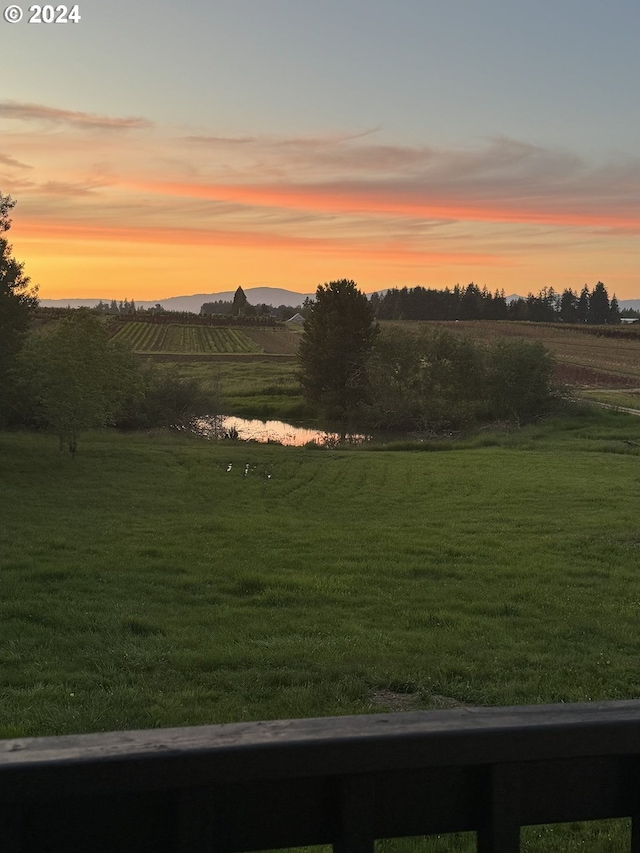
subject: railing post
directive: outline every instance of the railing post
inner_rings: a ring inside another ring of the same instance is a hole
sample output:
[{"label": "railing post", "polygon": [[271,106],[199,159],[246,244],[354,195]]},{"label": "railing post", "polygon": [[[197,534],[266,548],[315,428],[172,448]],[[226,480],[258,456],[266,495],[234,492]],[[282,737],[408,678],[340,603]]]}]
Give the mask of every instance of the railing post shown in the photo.
[{"label": "railing post", "polygon": [[22,849],[22,811],[19,806],[13,804],[10,808],[7,804],[3,804],[0,808],[0,850],[3,853],[15,853]]},{"label": "railing post", "polygon": [[374,810],[374,779],[369,775],[357,775],[339,778],[339,835],[333,845],[334,853],[374,853],[375,845]]},{"label": "railing post", "polygon": [[178,796],[178,816],[176,838],[176,853],[211,853],[214,847],[214,826],[213,793],[209,788],[190,788],[180,792]]},{"label": "railing post", "polygon": [[640,853],[640,761],[635,761],[633,764],[634,769],[633,780],[632,784],[634,793],[634,803],[633,812],[631,816],[631,838],[630,849],[631,853]]},{"label": "railing post", "polygon": [[477,853],[520,853],[520,774],[518,765],[499,764],[490,766],[488,776],[488,793],[486,809],[483,823],[477,832]]}]

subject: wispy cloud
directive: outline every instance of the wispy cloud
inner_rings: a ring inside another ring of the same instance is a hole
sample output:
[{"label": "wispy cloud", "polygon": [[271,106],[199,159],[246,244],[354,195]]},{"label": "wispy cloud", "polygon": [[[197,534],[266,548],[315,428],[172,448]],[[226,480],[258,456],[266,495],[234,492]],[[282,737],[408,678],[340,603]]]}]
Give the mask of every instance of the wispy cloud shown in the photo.
[{"label": "wispy cloud", "polygon": [[259,248],[322,252],[343,257],[367,256],[387,261],[438,264],[455,262],[468,265],[493,263],[500,264],[500,256],[489,253],[466,252],[462,250],[448,251],[413,248],[393,239],[375,240],[284,235],[260,231],[234,231],[221,229],[175,228],[155,228],[131,226],[126,227],[95,225],[89,225],[79,222],[66,224],[44,223],[26,223],[22,230],[22,235],[26,240],[61,239],[84,241],[153,244],[176,244],[184,246],[215,246],[243,248]]},{"label": "wispy cloud", "polygon": [[34,168],[30,165],[23,163],[8,155],[0,154],[0,164],[7,166],[11,168],[26,169],[31,169]]},{"label": "wispy cloud", "polygon": [[37,104],[29,104],[11,101],[1,101],[0,106],[0,113],[7,119],[18,119],[24,121],[33,121],[67,125],[76,128],[106,130],[122,130],[146,128],[151,127],[153,123],[146,119],[139,117],[131,117],[123,118],[102,116],[90,113],[59,109]]},{"label": "wispy cloud", "polygon": [[[611,239],[626,247],[639,225],[640,159],[590,161],[575,153],[499,137],[473,147],[445,148],[378,143],[376,130],[300,137],[177,133],[175,128],[160,128],[141,118],[106,117],[35,105],[5,103],[1,109],[15,120],[2,135],[9,152],[21,151],[20,162],[6,152],[1,159],[3,190],[18,197],[21,233],[49,240],[96,241],[237,249],[241,251],[269,249],[328,258],[364,258],[396,268],[455,267],[508,268],[530,253],[530,257],[582,255]],[[56,132],[40,134],[37,122],[54,125]],[[29,162],[29,181],[19,170]],[[116,130],[140,130],[135,133],[112,133]]]}]

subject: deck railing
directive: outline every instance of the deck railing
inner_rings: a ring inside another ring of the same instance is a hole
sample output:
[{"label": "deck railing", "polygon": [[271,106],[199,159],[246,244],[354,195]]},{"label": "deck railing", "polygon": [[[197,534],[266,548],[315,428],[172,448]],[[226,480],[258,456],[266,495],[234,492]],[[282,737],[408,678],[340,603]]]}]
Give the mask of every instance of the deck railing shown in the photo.
[{"label": "deck railing", "polygon": [[206,851],[243,851],[330,843],[338,853],[371,853],[378,838],[469,831],[477,832],[479,852],[514,853],[518,850],[521,825],[632,817],[631,851],[640,852],[640,700],[505,708],[475,708],[396,714],[278,721],[0,741],[0,850],[4,853],[107,853],[200,853]]}]

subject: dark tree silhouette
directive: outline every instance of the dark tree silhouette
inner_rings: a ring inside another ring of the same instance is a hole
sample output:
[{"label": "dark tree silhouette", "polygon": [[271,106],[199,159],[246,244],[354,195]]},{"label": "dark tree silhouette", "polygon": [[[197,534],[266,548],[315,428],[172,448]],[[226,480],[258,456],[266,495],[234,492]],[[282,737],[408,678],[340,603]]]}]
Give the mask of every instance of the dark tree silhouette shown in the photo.
[{"label": "dark tree silhouette", "polygon": [[31,312],[37,305],[37,287],[30,286],[30,280],[23,272],[24,264],[17,261],[12,255],[12,248],[5,236],[11,226],[10,212],[16,203],[9,195],[5,196],[0,193],[0,385],[3,395],[3,403],[2,412],[5,419],[12,404],[14,385],[13,369],[27,331]]},{"label": "dark tree silhouette", "polygon": [[244,314],[248,305],[248,301],[243,289],[239,286],[235,292],[233,302],[232,313],[236,315]]},{"label": "dark tree silhouette", "polygon": [[315,299],[305,324],[299,351],[299,370],[298,377],[306,397],[309,401],[322,407],[329,416],[346,420],[363,399],[366,384],[365,373],[365,362],[378,331],[374,320],[372,307],[365,294],[361,292],[353,281],[344,279],[318,286]]}]

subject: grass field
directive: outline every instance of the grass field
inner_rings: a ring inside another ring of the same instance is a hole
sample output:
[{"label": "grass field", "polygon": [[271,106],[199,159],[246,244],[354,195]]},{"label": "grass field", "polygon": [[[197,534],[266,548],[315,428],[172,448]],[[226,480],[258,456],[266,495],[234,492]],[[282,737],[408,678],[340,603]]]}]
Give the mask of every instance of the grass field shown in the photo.
[{"label": "grass field", "polygon": [[[314,451],[233,443],[213,443],[167,434],[150,437],[103,432],[83,436],[76,461],[58,455],[54,438],[23,434],[0,435],[4,483],[2,498],[3,592],[0,617],[1,737],[482,704],[500,705],[638,697],[639,693],[637,610],[637,451],[627,442],[637,434],[635,418],[596,410],[509,433],[485,434],[441,447],[449,452]],[[586,836],[575,827],[526,830],[524,850],[581,850],[621,850],[629,827],[616,823],[599,825]],[[436,838],[419,850],[472,850],[466,836],[448,846]],[[415,849],[404,843],[378,845],[384,851]]]},{"label": "grass field", "polygon": [[578,396],[586,400],[591,400],[603,403],[612,406],[640,410],[640,391],[608,390],[586,390],[578,393]]},{"label": "grass field", "polygon": [[[2,708],[5,736],[290,716],[372,711],[377,689],[414,694],[418,706],[430,706],[435,695],[453,703],[496,704],[626,697],[638,695],[636,461],[625,441],[636,423],[613,413],[605,423],[595,414],[557,434],[540,427],[486,441],[486,436],[447,453],[325,452],[202,442],[197,440],[97,434],[84,439],[77,462],[58,457],[53,440],[33,435],[4,435],[4,630],[8,633],[1,669],[9,687]],[[28,517],[21,495],[29,494]]]},{"label": "grass field", "polygon": [[250,359],[221,357],[199,361],[186,359],[172,362],[180,375],[186,378],[195,378],[206,388],[215,389],[224,402],[224,413],[242,417],[275,418],[282,420],[308,418],[310,414],[295,376],[297,362],[289,356],[276,358]]}]

